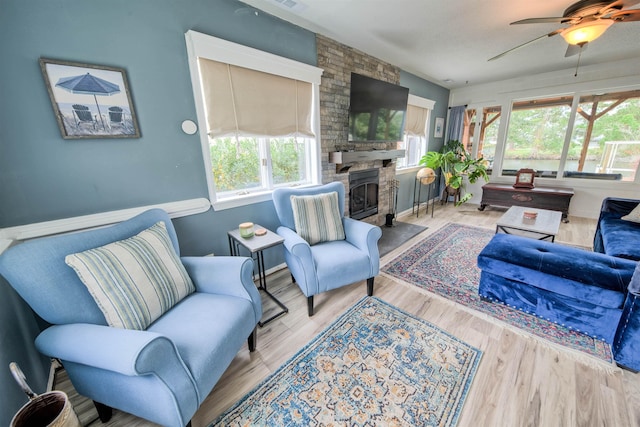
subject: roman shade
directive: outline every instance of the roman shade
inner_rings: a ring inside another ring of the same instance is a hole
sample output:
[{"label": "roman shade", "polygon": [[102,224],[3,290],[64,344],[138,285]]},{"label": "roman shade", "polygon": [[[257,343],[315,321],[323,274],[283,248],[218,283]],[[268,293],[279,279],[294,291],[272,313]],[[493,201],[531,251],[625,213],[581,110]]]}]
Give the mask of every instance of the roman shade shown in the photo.
[{"label": "roman shade", "polygon": [[298,136],[314,137],[311,120],[312,110],[313,87],[310,83],[203,58],[197,58],[202,82],[209,136],[213,138],[229,136],[260,136],[275,137]]},{"label": "roman shade", "polygon": [[407,107],[407,114],[405,120],[405,131],[408,135],[415,136],[420,136],[424,137],[426,133],[426,122],[429,115],[429,110],[425,108],[409,104]]}]

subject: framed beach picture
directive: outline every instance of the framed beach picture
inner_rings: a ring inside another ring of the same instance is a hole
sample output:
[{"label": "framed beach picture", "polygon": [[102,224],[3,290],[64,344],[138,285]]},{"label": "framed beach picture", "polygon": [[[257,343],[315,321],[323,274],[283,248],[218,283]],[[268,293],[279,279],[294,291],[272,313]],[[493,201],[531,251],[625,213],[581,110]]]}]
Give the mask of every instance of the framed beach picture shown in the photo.
[{"label": "framed beach picture", "polygon": [[438,117],[435,120],[435,124],[434,137],[437,138],[441,138],[443,137],[444,129],[444,118]]},{"label": "framed beach picture", "polygon": [[41,58],[40,65],[63,139],[102,138],[140,138],[140,132],[124,68],[87,64]]}]

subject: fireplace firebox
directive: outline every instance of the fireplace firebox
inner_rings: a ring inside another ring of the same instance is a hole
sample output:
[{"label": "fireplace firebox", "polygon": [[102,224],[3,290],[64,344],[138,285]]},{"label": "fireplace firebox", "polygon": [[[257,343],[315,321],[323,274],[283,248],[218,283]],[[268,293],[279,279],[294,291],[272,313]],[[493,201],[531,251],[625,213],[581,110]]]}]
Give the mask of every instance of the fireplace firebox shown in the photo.
[{"label": "fireplace firebox", "polygon": [[349,173],[349,206],[350,217],[354,219],[362,219],[374,215],[378,213],[378,199],[379,173],[379,169],[368,169]]}]

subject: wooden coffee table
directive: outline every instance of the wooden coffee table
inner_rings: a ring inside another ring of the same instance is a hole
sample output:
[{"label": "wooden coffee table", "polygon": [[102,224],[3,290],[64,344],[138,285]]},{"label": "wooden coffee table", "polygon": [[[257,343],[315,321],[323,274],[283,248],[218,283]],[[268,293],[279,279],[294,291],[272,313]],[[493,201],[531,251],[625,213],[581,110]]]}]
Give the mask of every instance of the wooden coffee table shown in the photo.
[{"label": "wooden coffee table", "polygon": [[[562,212],[517,206],[511,206],[508,210],[497,222],[496,227],[496,233],[505,233],[554,242],[556,236],[558,232],[562,216]],[[522,214],[526,211],[537,212],[537,218],[534,220],[525,219]]]}]

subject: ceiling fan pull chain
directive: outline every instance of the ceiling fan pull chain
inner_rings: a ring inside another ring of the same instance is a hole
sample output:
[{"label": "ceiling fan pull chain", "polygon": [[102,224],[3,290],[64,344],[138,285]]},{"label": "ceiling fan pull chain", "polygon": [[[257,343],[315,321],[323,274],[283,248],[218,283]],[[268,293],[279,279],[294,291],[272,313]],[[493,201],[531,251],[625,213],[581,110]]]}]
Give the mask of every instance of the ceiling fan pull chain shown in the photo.
[{"label": "ceiling fan pull chain", "polygon": [[583,48],[586,44],[586,42],[584,43],[579,43],[580,49],[579,51],[577,63],[575,72],[574,77],[577,77],[578,73],[578,69],[580,64],[581,56]]}]

